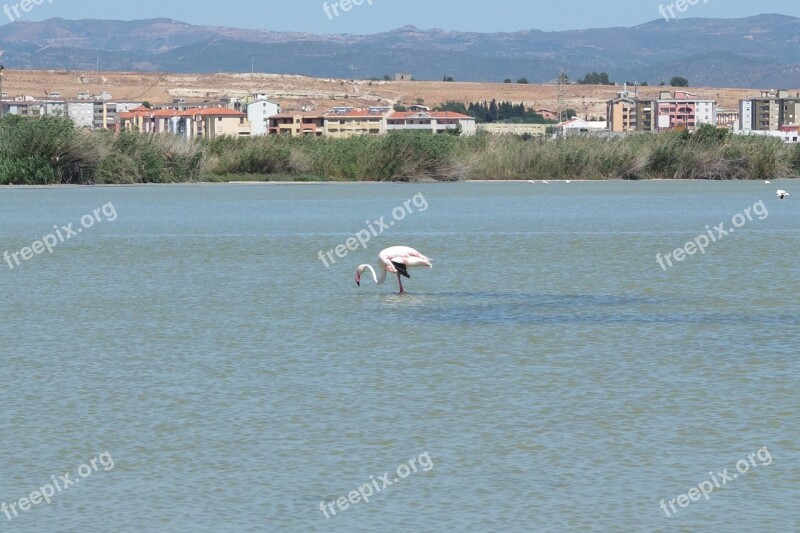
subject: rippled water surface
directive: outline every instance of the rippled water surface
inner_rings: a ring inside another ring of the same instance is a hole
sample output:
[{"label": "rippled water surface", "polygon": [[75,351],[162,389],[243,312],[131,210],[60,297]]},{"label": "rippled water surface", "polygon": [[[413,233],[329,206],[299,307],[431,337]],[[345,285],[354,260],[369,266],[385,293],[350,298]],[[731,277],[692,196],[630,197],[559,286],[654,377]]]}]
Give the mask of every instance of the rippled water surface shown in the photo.
[{"label": "rippled water surface", "polygon": [[[16,252],[51,231],[111,202],[117,216],[100,222],[13,269],[0,262],[2,365],[0,456],[0,502],[14,502],[106,451],[114,462],[10,521],[0,513],[2,530],[163,531],[800,531],[800,447],[798,443],[800,295],[798,183],[553,183],[547,184],[349,185],[258,185],[0,189],[0,251]],[[415,270],[400,297],[394,279],[379,288],[367,279],[359,289],[353,282],[356,265],[375,261],[381,247],[407,244],[434,258],[434,270]],[[666,271],[655,261],[707,230],[762,201],[765,213]],[[391,483],[403,463],[429,456],[430,463],[371,496],[326,519],[319,502],[332,502],[388,473]],[[744,474],[668,516],[659,506],[759,451]],[[381,218],[392,225],[372,241],[326,267],[318,257]],[[777,201],[776,188],[797,189],[796,197]]]}]

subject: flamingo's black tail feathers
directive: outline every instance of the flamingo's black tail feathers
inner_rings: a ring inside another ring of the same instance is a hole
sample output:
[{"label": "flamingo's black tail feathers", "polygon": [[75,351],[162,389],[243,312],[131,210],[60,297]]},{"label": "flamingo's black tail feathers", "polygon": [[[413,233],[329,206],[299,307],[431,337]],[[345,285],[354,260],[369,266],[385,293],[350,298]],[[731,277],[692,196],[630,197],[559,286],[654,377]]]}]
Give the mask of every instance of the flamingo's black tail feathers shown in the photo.
[{"label": "flamingo's black tail feathers", "polygon": [[405,264],[403,264],[392,261],[392,263],[400,275],[410,279],[411,277],[409,273]]}]

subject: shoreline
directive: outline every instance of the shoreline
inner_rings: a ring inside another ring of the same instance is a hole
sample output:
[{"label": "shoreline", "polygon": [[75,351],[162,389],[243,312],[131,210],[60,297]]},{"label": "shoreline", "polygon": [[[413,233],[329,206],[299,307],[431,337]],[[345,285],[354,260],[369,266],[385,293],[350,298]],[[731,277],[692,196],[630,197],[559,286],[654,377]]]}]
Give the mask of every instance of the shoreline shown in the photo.
[{"label": "shoreline", "polygon": [[[477,179],[473,180],[403,182],[391,181],[311,181],[307,180],[297,181],[274,181],[270,180],[254,181],[208,181],[161,183],[107,184],[56,184],[34,185],[0,185],[0,190],[11,189],[81,188],[99,188],[103,187],[126,188],[186,186],[217,186],[240,185],[260,186],[281,185],[302,185],[306,186],[333,185],[414,185],[422,186],[440,184],[454,185],[461,184],[508,184],[547,185],[541,180],[530,180],[526,179],[512,180],[505,179],[501,180]],[[668,179],[660,178],[632,180],[628,179],[617,178],[615,179],[547,179],[548,184],[563,184],[580,183],[629,182],[633,183],[642,182],[717,182],[721,183],[740,182],[758,182],[763,181],[758,179],[738,180]],[[791,177],[772,178],[771,182],[793,181],[800,179],[800,175]]]}]

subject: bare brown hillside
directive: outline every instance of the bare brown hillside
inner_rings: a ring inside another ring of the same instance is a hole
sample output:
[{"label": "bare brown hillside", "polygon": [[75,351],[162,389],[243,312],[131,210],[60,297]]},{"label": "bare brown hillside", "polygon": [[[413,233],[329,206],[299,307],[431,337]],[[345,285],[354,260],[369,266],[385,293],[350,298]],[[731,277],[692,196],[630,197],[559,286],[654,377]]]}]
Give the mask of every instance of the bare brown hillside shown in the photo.
[{"label": "bare brown hillside", "polygon": [[[190,102],[215,101],[224,96],[239,97],[258,92],[266,93],[286,110],[299,109],[305,105],[324,110],[337,105],[358,106],[415,102],[419,99],[431,106],[450,100],[465,102],[496,99],[517,102],[524,101],[529,107],[555,109],[558,89],[552,85],[532,85],[487,83],[393,82],[310,78],[303,76],[264,74],[182,74],[56,71],[5,71],[2,90],[11,96],[24,95],[44,97],[45,93],[60,92],[64,98],[73,98],[80,92],[99,93],[108,90],[115,100],[146,100],[156,104],[170,103],[174,98],[183,98]],[[581,116],[605,116],[605,101],[615,96],[621,87],[572,85],[566,87],[566,104]],[[758,89],[693,88],[689,90],[703,97],[716,100],[720,106],[729,109],[738,108],[738,99],[758,93]],[[656,86],[639,89],[640,96],[656,96],[659,90]]]}]

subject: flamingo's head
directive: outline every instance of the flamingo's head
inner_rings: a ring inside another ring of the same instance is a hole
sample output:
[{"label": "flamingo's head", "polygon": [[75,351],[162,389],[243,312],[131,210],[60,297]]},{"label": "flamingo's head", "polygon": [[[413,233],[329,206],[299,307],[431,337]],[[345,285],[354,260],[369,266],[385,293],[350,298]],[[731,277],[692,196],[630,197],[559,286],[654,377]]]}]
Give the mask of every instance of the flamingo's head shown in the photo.
[{"label": "flamingo's head", "polygon": [[356,272],[355,279],[355,281],[356,285],[360,287],[361,276],[362,272],[361,268],[358,268]]}]

